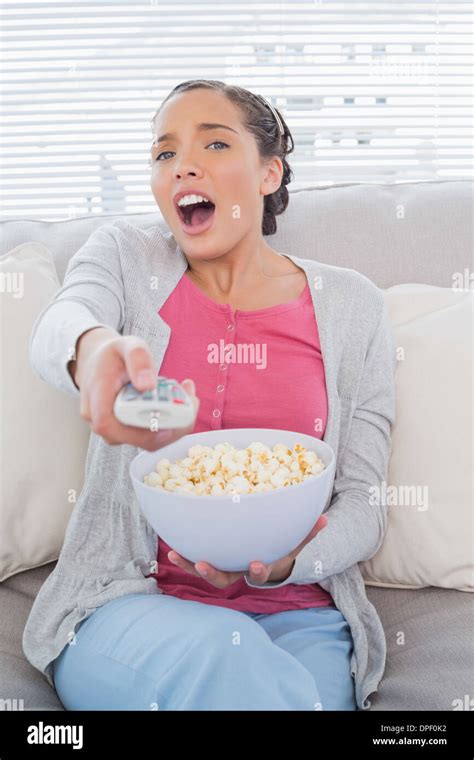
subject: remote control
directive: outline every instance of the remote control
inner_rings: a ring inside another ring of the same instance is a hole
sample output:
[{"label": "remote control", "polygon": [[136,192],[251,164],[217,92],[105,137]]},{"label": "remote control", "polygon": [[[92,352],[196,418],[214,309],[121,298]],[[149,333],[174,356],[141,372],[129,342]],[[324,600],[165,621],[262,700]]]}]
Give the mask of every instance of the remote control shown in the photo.
[{"label": "remote control", "polygon": [[165,429],[183,428],[192,424],[195,418],[194,406],[191,398],[182,388],[175,379],[158,376],[155,389],[140,392],[130,383],[124,386],[117,396],[114,405],[114,413],[118,420],[123,424],[157,431]]}]

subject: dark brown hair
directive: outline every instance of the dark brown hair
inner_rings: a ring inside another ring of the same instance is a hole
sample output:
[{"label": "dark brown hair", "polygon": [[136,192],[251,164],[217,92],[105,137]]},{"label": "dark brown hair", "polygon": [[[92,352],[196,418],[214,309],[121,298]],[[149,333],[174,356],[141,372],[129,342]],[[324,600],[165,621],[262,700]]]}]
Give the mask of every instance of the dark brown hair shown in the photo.
[{"label": "dark brown hair", "polygon": [[279,111],[275,107],[285,132],[281,135],[276,119],[269,106],[264,104],[258,97],[246,89],[233,85],[229,85],[221,81],[197,79],[183,82],[177,85],[165,98],[152,120],[152,129],[156,118],[164,104],[173,96],[187,91],[199,88],[206,88],[219,91],[239,107],[243,116],[243,123],[246,129],[254,135],[261,159],[277,156],[281,159],[283,166],[282,182],[278,190],[264,197],[264,206],[262,222],[262,235],[268,235],[275,234],[277,227],[275,217],[286,210],[289,200],[289,194],[286,186],[293,180],[293,173],[286,159],[287,155],[293,151],[294,147],[293,139],[290,131]]}]

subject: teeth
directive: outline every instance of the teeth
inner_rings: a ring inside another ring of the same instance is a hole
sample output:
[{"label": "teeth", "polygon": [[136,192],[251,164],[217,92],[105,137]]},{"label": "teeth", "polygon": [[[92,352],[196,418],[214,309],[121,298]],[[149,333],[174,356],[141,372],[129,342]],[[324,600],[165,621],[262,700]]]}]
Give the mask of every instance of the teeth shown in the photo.
[{"label": "teeth", "polygon": [[192,194],[189,194],[179,199],[178,204],[180,206],[184,206],[196,203],[205,201],[210,202],[210,199],[204,196]]}]

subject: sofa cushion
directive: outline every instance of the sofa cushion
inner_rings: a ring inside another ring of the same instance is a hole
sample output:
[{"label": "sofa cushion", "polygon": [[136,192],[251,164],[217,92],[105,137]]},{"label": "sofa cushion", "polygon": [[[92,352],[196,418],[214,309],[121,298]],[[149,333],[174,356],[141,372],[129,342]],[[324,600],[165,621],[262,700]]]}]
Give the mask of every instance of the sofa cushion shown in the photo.
[{"label": "sofa cushion", "polygon": [[377,692],[370,697],[371,709],[380,711],[389,710],[466,710],[474,679],[474,651],[472,633],[474,626],[474,608],[472,595],[461,591],[437,588],[415,590],[366,587],[367,596],[377,610],[383,625],[387,641],[387,662],[384,676]]},{"label": "sofa cushion", "polygon": [[53,562],[41,567],[15,574],[0,584],[0,700],[4,700],[2,709],[47,710],[63,710],[62,704],[42,673],[31,665],[24,655],[22,645],[22,636],[24,627],[34,600],[40,588],[57,563]]},{"label": "sofa cushion", "polygon": [[0,581],[22,571],[58,560],[71,512],[83,486],[85,461],[90,434],[89,424],[79,416],[77,399],[61,393],[41,380],[32,369],[29,358],[29,340],[37,315],[51,300],[59,288],[55,267],[48,249],[41,244],[24,242],[0,260],[0,274],[16,278],[22,289],[2,294],[0,373],[0,418],[2,422],[2,435],[0,439],[1,462],[9,463],[2,471],[2,500],[0,508]]},{"label": "sofa cushion", "polygon": [[406,284],[386,289],[384,295],[397,344],[396,397],[396,418],[392,433],[392,448],[386,483],[373,488],[373,495],[388,505],[388,527],[379,551],[370,559],[359,564],[364,580],[371,585],[415,588],[435,586],[474,592],[474,557],[472,547],[473,449],[472,439],[473,419],[471,399],[473,386],[472,333],[474,292],[416,284]]}]

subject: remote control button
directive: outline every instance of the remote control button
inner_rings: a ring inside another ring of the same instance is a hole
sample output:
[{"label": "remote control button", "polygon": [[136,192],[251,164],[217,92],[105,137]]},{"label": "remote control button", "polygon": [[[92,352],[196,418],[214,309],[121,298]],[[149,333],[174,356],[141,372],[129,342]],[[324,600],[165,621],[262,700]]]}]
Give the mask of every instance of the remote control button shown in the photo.
[{"label": "remote control button", "polygon": [[175,385],[172,389],[173,395],[174,397],[179,398],[184,400],[185,399],[185,395],[183,391],[179,386]]}]

